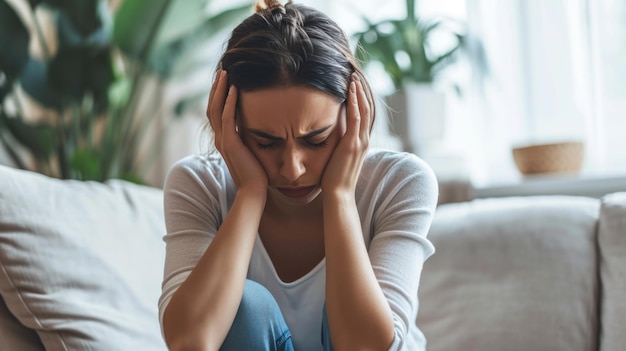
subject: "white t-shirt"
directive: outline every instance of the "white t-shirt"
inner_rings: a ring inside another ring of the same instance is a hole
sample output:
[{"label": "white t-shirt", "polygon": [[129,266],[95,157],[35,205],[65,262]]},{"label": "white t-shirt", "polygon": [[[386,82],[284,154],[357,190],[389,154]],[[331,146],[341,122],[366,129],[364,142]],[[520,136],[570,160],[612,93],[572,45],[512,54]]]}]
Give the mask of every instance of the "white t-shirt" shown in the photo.
[{"label": "white t-shirt", "polygon": [[[415,323],[418,309],[417,289],[424,261],[434,252],[434,247],[426,237],[435,210],[438,193],[437,181],[430,167],[413,154],[387,151],[372,151],[367,154],[358,182],[355,195],[365,242],[374,272],[393,313],[395,336],[390,350],[413,351],[425,350],[425,339]],[[219,155],[200,156],[194,155],[180,160],[170,170],[165,184],[164,199],[167,233],[164,239],[167,247],[162,296],[159,301],[161,323],[164,311],[176,289],[184,282],[208,247],[232,204],[236,190],[225,163]],[[278,276],[259,236],[257,235],[248,272],[248,278],[262,284],[272,293],[279,305],[291,332],[296,351],[321,351],[322,310],[325,298],[325,259],[307,274],[296,281],[285,283]]]}]

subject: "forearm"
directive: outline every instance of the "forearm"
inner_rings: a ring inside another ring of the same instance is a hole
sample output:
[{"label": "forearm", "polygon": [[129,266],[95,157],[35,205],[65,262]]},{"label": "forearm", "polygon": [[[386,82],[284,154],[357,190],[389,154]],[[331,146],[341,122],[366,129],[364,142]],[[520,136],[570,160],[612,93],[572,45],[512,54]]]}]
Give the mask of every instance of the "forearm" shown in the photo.
[{"label": "forearm", "polygon": [[364,242],[359,216],[353,195],[341,194],[324,194],[324,230],[326,257],[326,305],[334,350],[386,350],[392,342],[394,337],[392,313],[373,271]]},{"label": "forearm", "polygon": [[235,317],[242,295],[251,255],[265,201],[265,193],[255,194],[238,192],[230,210],[212,242],[189,276],[172,297],[165,311],[163,323],[165,337],[170,349],[186,348],[191,346],[208,345],[210,350],[217,350],[225,338]]}]

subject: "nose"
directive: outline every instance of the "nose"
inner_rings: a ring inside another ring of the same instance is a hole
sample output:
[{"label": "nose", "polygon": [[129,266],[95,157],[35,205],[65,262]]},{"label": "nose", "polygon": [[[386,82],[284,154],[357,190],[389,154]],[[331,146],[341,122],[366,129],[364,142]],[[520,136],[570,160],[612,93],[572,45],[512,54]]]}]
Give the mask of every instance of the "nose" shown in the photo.
[{"label": "nose", "polygon": [[306,168],[304,164],[304,156],[302,152],[296,148],[292,147],[287,147],[283,153],[280,168],[280,173],[283,177],[289,181],[295,181],[306,172]]}]

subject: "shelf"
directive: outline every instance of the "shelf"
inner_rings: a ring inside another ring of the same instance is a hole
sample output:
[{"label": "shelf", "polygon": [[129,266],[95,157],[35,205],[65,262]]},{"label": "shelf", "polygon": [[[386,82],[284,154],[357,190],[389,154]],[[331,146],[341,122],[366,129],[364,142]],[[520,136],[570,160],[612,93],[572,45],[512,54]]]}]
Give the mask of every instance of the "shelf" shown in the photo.
[{"label": "shelf", "polygon": [[626,191],[626,175],[620,175],[618,176],[539,176],[523,178],[518,182],[504,184],[473,187],[473,198],[501,197],[506,196],[556,195],[589,196],[589,197],[600,198],[606,194],[621,191]]}]

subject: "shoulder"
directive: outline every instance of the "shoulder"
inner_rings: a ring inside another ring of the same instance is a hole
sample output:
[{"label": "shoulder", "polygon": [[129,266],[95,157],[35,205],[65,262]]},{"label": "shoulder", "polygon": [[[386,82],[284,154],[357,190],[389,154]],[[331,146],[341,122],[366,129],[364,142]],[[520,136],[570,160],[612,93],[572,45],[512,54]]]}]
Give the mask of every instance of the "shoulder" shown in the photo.
[{"label": "shoulder", "polygon": [[175,180],[179,180],[192,177],[207,178],[221,178],[224,174],[224,162],[222,158],[217,155],[210,154],[206,155],[195,154],[184,157],[173,164],[168,172],[166,179],[166,183]]},{"label": "shoulder", "polygon": [[424,161],[413,153],[379,150],[368,153],[362,169],[357,187],[357,197],[366,198],[370,201],[384,201],[393,198],[399,201],[399,197],[406,199],[418,199],[427,203],[436,203],[438,195],[438,186],[436,177],[431,167]]},{"label": "shoulder", "polygon": [[165,190],[174,189],[192,191],[196,191],[200,188],[213,188],[225,190],[230,182],[230,175],[223,159],[219,155],[210,154],[206,155],[190,155],[174,163],[168,172],[165,181]]},{"label": "shoulder", "polygon": [[400,181],[409,178],[419,178],[422,182],[437,183],[436,178],[434,173],[429,165],[419,157],[411,153],[381,150],[376,150],[368,153],[364,162],[362,173],[363,177],[369,178],[369,181],[376,180],[395,180]]}]

